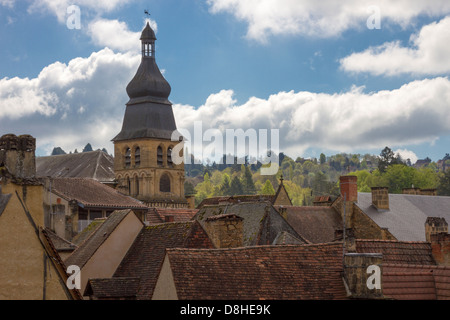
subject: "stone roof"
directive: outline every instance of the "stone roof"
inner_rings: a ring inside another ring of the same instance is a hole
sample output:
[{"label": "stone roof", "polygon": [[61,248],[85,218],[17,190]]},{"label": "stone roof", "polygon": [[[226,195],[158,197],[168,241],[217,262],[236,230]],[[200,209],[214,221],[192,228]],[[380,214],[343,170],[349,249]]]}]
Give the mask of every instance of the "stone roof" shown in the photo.
[{"label": "stone roof", "polygon": [[450,197],[438,196],[407,195],[403,194],[389,194],[389,203],[390,209],[386,211],[378,211],[372,204],[372,197],[371,193],[358,193],[358,202],[355,204],[370,218],[378,225],[382,228],[387,228],[392,235],[397,239],[401,241],[426,241],[425,232],[425,224],[428,217],[441,217],[446,219],[446,221],[450,221]]},{"label": "stone roof", "polygon": [[450,267],[439,266],[417,265],[385,264],[382,271],[383,283],[383,293],[386,298],[401,300],[450,300]]},{"label": "stone roof", "polygon": [[243,222],[243,240],[244,246],[265,245],[271,245],[280,232],[286,231],[292,234],[296,238],[306,244],[308,241],[298,234],[295,230],[277,211],[270,202],[242,202],[242,203],[218,205],[212,206],[205,206],[200,209],[193,219],[198,220],[203,227],[207,218],[213,216],[227,214],[234,214],[244,219]]},{"label": "stone roof", "polygon": [[435,265],[436,263],[433,258],[431,244],[424,242],[410,242],[391,240],[366,240],[356,239],[356,251],[359,253],[381,253],[383,256],[383,263],[394,264],[410,264],[431,265]]},{"label": "stone roof", "polygon": [[232,249],[201,250],[195,249],[168,249],[167,253],[179,300],[318,300],[346,299],[346,292],[342,276],[342,244],[326,244],[295,246],[267,246]]},{"label": "stone roof", "polygon": [[89,224],[89,225],[76,235],[75,235],[71,241],[72,241],[72,243],[78,246],[91,236],[104,221],[106,221],[106,218],[98,218],[100,219],[96,219]]},{"label": "stone roof", "polygon": [[127,299],[132,300],[136,299],[136,295],[138,291],[140,282],[139,278],[110,278],[106,279],[89,279],[85,291],[85,296],[92,296],[99,300],[114,299]]},{"label": "stone roof", "polygon": [[191,221],[190,222],[168,223],[144,227],[136,239],[117,269],[113,277],[136,277],[140,278],[140,287],[137,295],[137,299],[144,300],[149,300],[152,296],[153,291],[165,254],[167,248],[215,248],[206,233],[197,221]]},{"label": "stone roof", "polygon": [[340,215],[333,207],[323,207],[319,206],[309,207],[283,206],[277,206],[275,207],[280,213],[280,210],[286,210],[286,220],[295,230],[299,234],[310,242],[313,243],[323,243],[332,242],[335,238],[335,230],[343,228],[343,223]]},{"label": "stone roof", "polygon": [[85,265],[94,254],[97,250],[128,214],[133,212],[130,210],[122,210],[113,212],[95,231],[89,238],[88,241],[84,241],[64,262],[68,265],[75,265],[81,268]]},{"label": "stone roof", "polygon": [[60,177],[66,177],[89,178],[106,183],[111,183],[115,178],[113,166],[114,166],[114,161],[111,156],[102,151],[99,150],[90,152],[70,154],[36,158],[36,176],[42,178],[47,177],[51,177],[55,178]]},{"label": "stone roof", "polygon": [[225,203],[233,203],[233,204],[245,202],[269,202],[273,204],[275,200],[275,195],[239,195],[235,196],[225,196],[205,198],[197,207],[199,209],[203,208],[204,206],[217,205]]},{"label": "stone roof", "polygon": [[68,201],[74,200],[86,207],[93,207],[117,209],[136,209],[140,210],[149,209],[141,202],[131,197],[123,195],[114,189],[103,184],[95,180],[87,178],[56,178],[51,180],[51,192],[63,198]]},{"label": "stone roof", "polygon": [[147,211],[146,216],[146,221],[150,224],[158,224],[166,222],[166,218],[173,217],[173,222],[184,222],[192,220],[192,219],[198,211],[197,209],[170,208],[158,208],[154,207],[156,208],[151,208]]}]

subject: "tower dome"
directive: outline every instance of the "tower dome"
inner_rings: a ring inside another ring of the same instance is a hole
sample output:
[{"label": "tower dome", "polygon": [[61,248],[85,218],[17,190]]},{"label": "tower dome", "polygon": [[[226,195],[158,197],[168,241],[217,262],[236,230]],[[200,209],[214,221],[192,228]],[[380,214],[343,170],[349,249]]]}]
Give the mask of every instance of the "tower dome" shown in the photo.
[{"label": "tower dome", "polygon": [[163,76],[159,68],[156,63],[155,56],[155,46],[156,36],[148,21],[146,26],[142,32],[140,40],[142,44],[142,60],[136,74],[126,88],[130,100],[128,104],[133,104],[148,101],[163,103],[169,103],[168,99],[170,95],[171,91],[170,85]]}]

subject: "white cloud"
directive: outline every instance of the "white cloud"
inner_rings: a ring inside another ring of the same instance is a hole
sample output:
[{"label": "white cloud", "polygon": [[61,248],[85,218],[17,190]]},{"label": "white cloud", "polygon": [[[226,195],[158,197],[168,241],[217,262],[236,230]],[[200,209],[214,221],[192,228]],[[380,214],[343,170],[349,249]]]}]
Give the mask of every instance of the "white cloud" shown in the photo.
[{"label": "white cloud", "polygon": [[405,160],[410,159],[411,163],[412,164],[416,163],[418,159],[418,156],[412,151],[405,149],[399,149],[394,151],[394,154],[399,154],[403,160]]},{"label": "white cloud", "polygon": [[214,14],[225,12],[234,15],[238,20],[246,22],[248,26],[247,37],[254,40],[265,42],[272,35],[303,35],[321,37],[332,37],[340,35],[345,31],[353,28],[360,29],[367,28],[367,21],[374,12],[369,10],[370,6],[376,6],[380,8],[382,24],[387,24],[391,23],[406,27],[419,15],[440,16],[450,13],[450,2],[446,0],[433,0],[429,1],[417,0],[347,0],[343,1],[327,0],[316,1],[310,0],[305,1],[291,0],[206,0],[210,6],[210,11]]},{"label": "white cloud", "polygon": [[0,5],[10,8],[13,8],[14,6],[14,4],[15,0],[0,0]]},{"label": "white cloud", "polygon": [[360,149],[380,149],[387,145],[391,147],[411,145],[435,141],[441,135],[450,133],[450,116],[448,112],[448,106],[450,102],[450,81],[446,78],[438,78],[429,80],[415,81],[395,90],[370,93],[364,93],[362,88],[353,88],[349,92],[330,94],[303,92],[281,92],[266,99],[252,98],[240,106],[233,98],[233,90],[224,90],[209,97],[204,105],[198,108],[180,104],[173,106],[178,128],[185,129],[194,134],[193,127],[195,121],[202,121],[204,131],[210,128],[221,129],[224,135],[224,129],[280,129],[280,150],[294,156],[301,156],[303,152],[310,148],[346,152],[350,152]]},{"label": "white cloud", "polygon": [[[140,41],[139,41],[142,30],[135,32],[130,31],[126,23],[117,20],[99,19],[89,23],[88,28],[88,33],[94,43],[95,44],[102,47],[105,46],[115,50],[119,50],[123,52],[129,51],[138,52],[140,51]],[[151,20],[146,20],[145,23],[148,21],[156,34],[157,31],[157,26],[156,22]]]},{"label": "white cloud", "polygon": [[376,75],[384,75],[391,76],[404,74],[425,75],[441,75],[450,73],[450,47],[447,42],[450,38],[450,16],[437,22],[424,26],[419,33],[411,36],[409,47],[403,47],[399,41],[386,43],[380,46],[369,48],[363,52],[351,54],[340,61],[342,69],[348,72],[366,72]]},{"label": "white cloud", "polygon": [[140,54],[128,53],[124,54],[116,53],[109,49],[104,49],[86,58],[77,58],[72,60],[67,64],[56,62],[43,69],[35,79],[22,78],[6,78],[0,79],[0,135],[5,133],[30,134],[37,138],[38,147],[48,149],[59,146],[68,151],[83,147],[88,142],[100,148],[105,147],[111,151],[112,145],[110,141],[120,130],[126,103],[128,99],[125,88],[136,72],[141,58]]}]

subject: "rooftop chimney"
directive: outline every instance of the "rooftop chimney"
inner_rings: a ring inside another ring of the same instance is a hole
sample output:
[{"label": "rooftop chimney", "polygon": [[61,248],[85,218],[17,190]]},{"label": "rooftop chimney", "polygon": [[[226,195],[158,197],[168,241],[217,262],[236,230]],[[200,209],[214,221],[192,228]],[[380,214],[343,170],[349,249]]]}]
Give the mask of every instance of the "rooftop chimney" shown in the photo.
[{"label": "rooftop chimney", "polygon": [[211,240],[214,244],[216,248],[235,248],[243,246],[243,218],[240,217],[234,214],[224,214],[222,215],[212,216],[206,219],[206,223],[205,228]]},{"label": "rooftop chimney", "polygon": [[446,233],[438,233],[436,234],[432,234],[430,237],[431,246],[432,250],[432,254],[434,259],[438,265],[450,266],[450,234]]},{"label": "rooftop chimney", "polygon": [[382,298],[382,273],[381,269],[382,265],[382,255],[377,253],[347,253],[344,257],[344,278],[349,294],[352,298],[363,299],[373,299]]},{"label": "rooftop chimney", "polygon": [[372,193],[372,204],[379,210],[389,210],[389,195],[388,188],[384,187],[373,187],[372,189],[371,187]]},{"label": "rooftop chimney", "polygon": [[357,202],[358,200],[357,181],[357,177],[355,176],[341,176],[340,179],[340,189],[342,198],[345,199],[350,202]]},{"label": "rooftop chimney", "polygon": [[435,234],[444,233],[448,233],[448,224],[445,219],[446,218],[434,217],[428,217],[425,224],[426,241],[431,243],[431,235]]},{"label": "rooftop chimney", "polygon": [[5,167],[7,173],[9,173],[12,177],[20,179],[28,179],[35,178],[36,174],[35,152],[36,144],[36,139],[28,135],[17,136],[13,134],[9,134],[1,137],[0,140],[0,167]]}]

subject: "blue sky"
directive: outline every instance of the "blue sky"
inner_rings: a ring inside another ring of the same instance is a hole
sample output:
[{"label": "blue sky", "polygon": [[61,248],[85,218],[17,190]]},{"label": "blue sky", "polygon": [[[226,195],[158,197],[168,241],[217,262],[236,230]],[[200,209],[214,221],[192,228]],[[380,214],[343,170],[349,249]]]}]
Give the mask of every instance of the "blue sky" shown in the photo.
[{"label": "blue sky", "polygon": [[[146,22],[145,9],[151,11],[150,21],[157,34],[156,60],[172,87],[171,97],[178,127],[192,129],[195,121],[202,121],[208,128],[280,129],[280,150],[291,156],[317,156],[322,152],[331,155],[339,152],[379,154],[386,145],[412,159],[429,157],[437,161],[450,151],[450,81],[450,50],[447,45],[450,35],[450,4],[445,0],[423,1],[348,0],[344,1],[257,0],[175,0],[79,1],[57,0],[26,1],[0,0],[0,133],[31,134],[37,138],[39,156],[48,155],[56,145],[67,151],[81,150],[88,141],[96,148],[106,148],[113,153],[111,139],[120,131],[127,98],[125,88],[139,66],[139,35]],[[80,7],[81,29],[69,29],[66,21],[72,17],[66,12],[70,4]],[[368,29],[367,22],[372,18],[380,20],[380,28]]]}]

